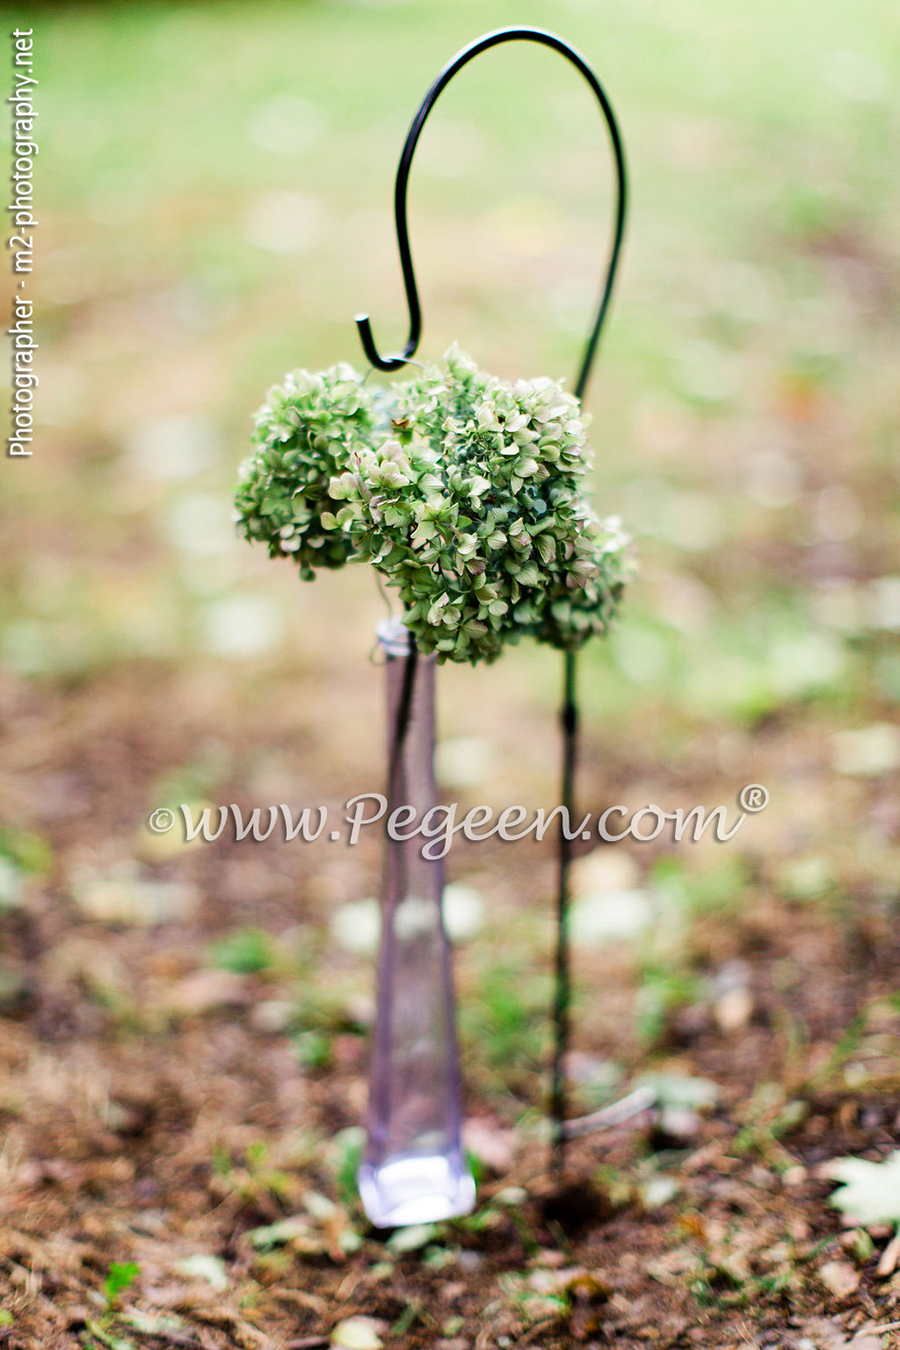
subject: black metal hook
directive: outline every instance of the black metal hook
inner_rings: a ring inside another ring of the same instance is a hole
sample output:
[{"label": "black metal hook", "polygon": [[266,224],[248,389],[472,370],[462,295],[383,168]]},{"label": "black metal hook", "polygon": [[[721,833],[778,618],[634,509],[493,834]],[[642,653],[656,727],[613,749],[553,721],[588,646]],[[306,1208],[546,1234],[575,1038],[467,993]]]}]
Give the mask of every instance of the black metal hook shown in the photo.
[{"label": "black metal hook", "polygon": [[395,187],[394,204],[397,239],[410,319],[409,337],[401,353],[382,358],[375,344],[368,315],[357,315],[356,322],[365,354],[374,367],[384,371],[400,370],[415,354],[421,338],[422,317],[411,252],[407,218],[407,187],[413,156],[427,117],[440,94],[456,73],[481,52],[510,40],[526,40],[550,47],[566,57],[580,72],[596,96],[609,132],[615,165],[617,194],[612,243],[597,315],[588,339],[574,391],[579,400],[583,398],[611,297],[623,238],[627,198],[627,178],[621,137],[611,104],[591,67],[579,52],[553,33],[533,27],[509,27],[486,34],[461,50],[441,72],[426,94],[412,121],[399,163]]}]

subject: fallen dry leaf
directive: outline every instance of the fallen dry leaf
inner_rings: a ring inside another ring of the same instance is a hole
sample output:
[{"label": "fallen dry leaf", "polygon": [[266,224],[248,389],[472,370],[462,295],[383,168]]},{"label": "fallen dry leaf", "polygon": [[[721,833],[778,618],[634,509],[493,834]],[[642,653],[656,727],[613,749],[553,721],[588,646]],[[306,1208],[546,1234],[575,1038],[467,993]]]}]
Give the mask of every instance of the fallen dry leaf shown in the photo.
[{"label": "fallen dry leaf", "polygon": [[885,1279],[892,1275],[900,1260],[900,1230],[897,1233],[884,1250],[878,1262],[877,1273],[880,1278]]},{"label": "fallen dry leaf", "polygon": [[339,1322],[334,1328],[331,1335],[331,1344],[334,1350],[381,1350],[383,1343],[373,1320],[365,1317],[352,1317]]},{"label": "fallen dry leaf", "polygon": [[839,1261],[828,1261],[819,1270],[819,1277],[824,1285],[839,1299],[844,1299],[855,1293],[859,1286],[860,1278],[859,1272],[847,1262]]},{"label": "fallen dry leaf", "polygon": [[201,1015],[221,1008],[245,1005],[248,1000],[247,982],[245,976],[222,970],[200,970],[184,978],[170,992],[166,1000],[167,1010],[184,1016]]}]

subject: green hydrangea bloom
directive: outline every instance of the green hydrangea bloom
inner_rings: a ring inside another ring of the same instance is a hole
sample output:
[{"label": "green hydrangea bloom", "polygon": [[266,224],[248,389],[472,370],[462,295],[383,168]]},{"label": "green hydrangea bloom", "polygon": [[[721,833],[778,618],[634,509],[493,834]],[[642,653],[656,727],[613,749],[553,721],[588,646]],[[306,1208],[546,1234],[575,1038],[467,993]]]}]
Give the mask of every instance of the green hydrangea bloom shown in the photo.
[{"label": "green hydrangea bloom", "polygon": [[401,596],[405,622],[423,652],[436,652],[439,660],[492,660],[524,634],[570,651],[607,629],[630,571],[629,541],[616,520],[600,521],[579,489],[589,466],[580,403],[549,378],[508,384],[480,370],[454,347],[442,367],[433,365],[384,394],[369,390],[348,366],[337,367],[318,376],[292,375],[257,415],[258,450],[243,467],[236,516],[245,537],[266,539],[272,554],[292,552],[307,579],[317,565],[336,566],[350,559],[371,561]]},{"label": "green hydrangea bloom", "polygon": [[236,495],[236,522],[244,538],[266,542],[271,556],[293,556],[304,580],[313,580],[315,567],[339,568],[354,556],[355,548],[335,516],[343,507],[329,495],[329,481],[348,466],[352,456],[368,446],[374,428],[373,395],[350,365],[342,363],[322,373],[293,372],[269,392],[268,401],[255,413],[255,451],[239,468],[240,483]]}]

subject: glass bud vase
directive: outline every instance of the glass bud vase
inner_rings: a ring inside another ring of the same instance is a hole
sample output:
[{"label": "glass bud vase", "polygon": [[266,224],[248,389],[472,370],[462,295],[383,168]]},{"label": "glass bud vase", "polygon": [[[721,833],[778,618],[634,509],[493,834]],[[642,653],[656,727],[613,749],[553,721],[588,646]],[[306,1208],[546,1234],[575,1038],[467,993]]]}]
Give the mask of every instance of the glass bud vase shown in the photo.
[{"label": "glass bud vase", "polygon": [[[379,1228],[433,1222],[471,1211],[476,1190],[462,1153],[460,1084],[450,950],[442,918],[443,863],[422,857],[422,846],[429,841],[418,834],[406,840],[386,837],[381,902],[381,934],[377,983],[377,1004],[370,1074],[367,1147],[357,1180],[367,1217]],[[435,657],[418,654],[407,630],[397,621],[387,621],[377,629],[386,667],[389,759],[388,812],[407,806],[403,827],[392,832],[408,835],[438,801],[433,763],[435,736]]]}]

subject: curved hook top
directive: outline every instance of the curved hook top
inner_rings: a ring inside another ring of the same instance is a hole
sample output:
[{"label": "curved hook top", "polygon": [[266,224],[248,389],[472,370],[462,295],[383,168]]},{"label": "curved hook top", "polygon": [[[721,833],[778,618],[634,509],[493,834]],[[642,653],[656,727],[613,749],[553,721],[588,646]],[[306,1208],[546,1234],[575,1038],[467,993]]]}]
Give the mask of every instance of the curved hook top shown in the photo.
[{"label": "curved hook top", "polygon": [[407,216],[407,188],[412,159],[426,120],[439,95],[457,72],[476,56],[492,47],[511,40],[526,40],[550,47],[568,59],[581,73],[596,97],[609,132],[615,167],[617,193],[613,235],[605,279],[596,318],[588,338],[574,390],[576,397],[583,398],[611,297],[624,233],[627,198],[627,179],[621,135],[609,99],[591,67],[577,50],[550,31],[531,27],[508,27],[488,33],[462,49],[443,69],[426,94],[411,123],[399,163],[395,187],[394,204],[397,239],[410,319],[409,337],[401,353],[382,358],[375,344],[368,315],[357,315],[356,322],[365,354],[374,367],[386,371],[399,369],[414,357],[421,338],[422,317],[410,246]]}]

